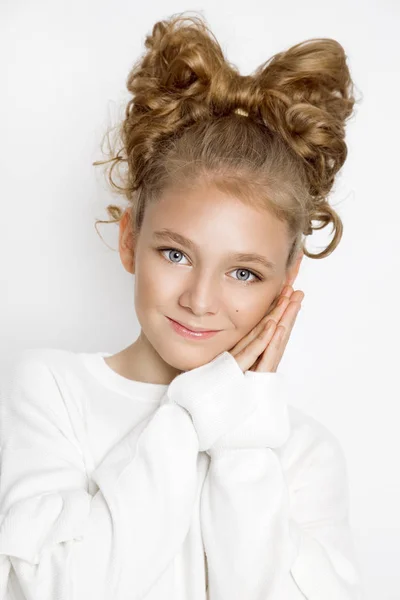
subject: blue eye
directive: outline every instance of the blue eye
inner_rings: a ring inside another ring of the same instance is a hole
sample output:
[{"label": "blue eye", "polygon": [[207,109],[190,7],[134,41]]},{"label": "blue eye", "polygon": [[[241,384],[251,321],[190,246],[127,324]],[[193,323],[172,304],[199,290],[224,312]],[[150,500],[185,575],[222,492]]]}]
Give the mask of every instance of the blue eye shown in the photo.
[{"label": "blue eye", "polygon": [[[169,262],[177,264],[181,264],[179,260],[179,255],[185,258],[185,254],[181,251],[175,248],[167,248],[157,248],[156,250],[161,253],[164,258]],[[255,279],[249,281],[241,279],[236,280],[241,281],[246,285],[259,281],[263,281],[263,278],[255,273],[247,269],[242,268],[238,268],[231,272],[237,271],[242,273],[244,272],[250,273]],[[173,260],[164,256],[163,252],[168,252],[169,255],[173,254],[178,255],[178,260]]]},{"label": "blue eye", "polygon": [[[245,269],[239,268],[241,269],[236,269],[232,272],[236,271],[239,272],[245,272],[249,273],[259,280],[260,280],[260,277],[259,277],[254,273],[251,271],[247,269]],[[238,279],[240,281],[244,281],[246,284],[248,281],[249,280],[244,280]]]},{"label": "blue eye", "polygon": [[[185,256],[182,252],[176,249],[170,248],[160,248],[162,249],[157,249],[161,251],[161,252],[168,251],[169,254],[173,253],[176,254],[183,256]],[[177,261],[171,260],[171,262],[175,262]],[[178,264],[180,264],[179,261]],[[170,260],[169,258],[168,260]]]}]

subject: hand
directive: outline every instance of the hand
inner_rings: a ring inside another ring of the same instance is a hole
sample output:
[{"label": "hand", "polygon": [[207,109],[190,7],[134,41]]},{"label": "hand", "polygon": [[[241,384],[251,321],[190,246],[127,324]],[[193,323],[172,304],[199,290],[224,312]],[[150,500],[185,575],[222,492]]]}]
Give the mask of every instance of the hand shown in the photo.
[{"label": "hand", "polygon": [[304,293],[300,290],[293,291],[292,285],[286,285],[279,296],[273,303],[268,312],[256,326],[229,351],[236,359],[243,372],[247,370],[259,372],[276,372],[286,346],[304,297]]}]

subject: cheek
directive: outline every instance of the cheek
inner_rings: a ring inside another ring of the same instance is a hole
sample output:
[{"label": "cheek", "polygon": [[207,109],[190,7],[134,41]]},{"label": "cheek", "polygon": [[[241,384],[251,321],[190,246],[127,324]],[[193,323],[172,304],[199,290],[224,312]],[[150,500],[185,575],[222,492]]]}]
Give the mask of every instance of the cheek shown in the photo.
[{"label": "cheek", "polygon": [[176,293],[176,283],[174,279],[162,263],[154,257],[149,256],[138,258],[135,273],[135,305],[144,309],[152,307],[167,304],[169,299],[174,297]]},{"label": "cheek", "polygon": [[268,313],[277,293],[277,289],[273,286],[269,287],[263,286],[262,292],[255,294],[253,298],[249,297],[245,299],[247,300],[239,304],[236,300],[233,310],[233,318],[237,329],[239,329],[247,332],[251,329]]}]

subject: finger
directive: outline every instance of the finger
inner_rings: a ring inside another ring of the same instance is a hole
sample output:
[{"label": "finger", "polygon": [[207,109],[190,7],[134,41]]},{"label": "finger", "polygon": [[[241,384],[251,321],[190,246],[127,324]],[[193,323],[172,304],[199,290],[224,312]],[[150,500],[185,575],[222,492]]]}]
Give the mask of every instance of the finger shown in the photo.
[{"label": "finger", "polygon": [[301,304],[297,302],[290,302],[290,305],[287,306],[286,310],[275,331],[275,334],[271,341],[258,362],[256,370],[260,371],[275,372],[279,364],[282,357],[295,322],[298,313],[301,307]]},{"label": "finger", "polygon": [[[275,370],[279,364],[285,350],[292,331],[297,318],[298,313],[301,308],[301,303],[295,302],[291,303],[287,307],[286,311],[278,325],[276,333],[279,342],[277,350],[274,355],[273,359]],[[268,359],[268,353],[266,353],[266,362]],[[259,368],[264,368],[264,364]]]},{"label": "finger", "polygon": [[289,287],[290,291],[286,294],[279,296],[278,300],[274,305],[263,318],[261,321],[262,324],[266,322],[270,319],[274,319],[278,324],[289,304],[293,302],[297,303],[301,303],[304,297],[304,293],[300,290],[293,291],[293,289]]},{"label": "finger", "polygon": [[259,358],[254,368],[255,372],[276,372],[279,361],[278,359],[279,355],[279,350],[282,343],[282,340],[284,329],[281,325],[280,327],[276,327],[274,335],[266,348],[263,353]]},{"label": "finger", "polygon": [[279,302],[282,297],[290,298],[292,293],[293,293],[293,287],[289,285],[285,285],[280,294],[278,294],[269,308],[268,311],[267,315],[273,311],[276,307],[278,302]]},{"label": "finger", "polygon": [[[262,334],[265,329],[267,322],[266,316],[262,318],[252,330],[235,345],[230,351],[235,357],[240,353]],[[275,319],[270,319],[275,322]],[[280,307],[282,309],[284,308]]]},{"label": "finger", "polygon": [[291,302],[275,331],[275,335],[271,340],[268,346],[265,350],[255,370],[265,372],[275,372],[281,360],[285,350],[292,330],[296,321],[298,313],[301,307],[301,304],[297,302]]},{"label": "finger", "polygon": [[[269,317],[273,318],[277,323],[283,314],[287,304],[287,298],[289,298],[293,291],[290,286],[286,286],[282,291],[283,295],[277,296],[268,310],[267,314],[254,326],[252,330],[237,343],[230,351],[235,356],[254,340],[264,328]],[[281,298],[284,298],[283,303],[278,306],[277,305]]]},{"label": "finger", "polygon": [[262,353],[273,337],[276,329],[276,325],[275,321],[271,320],[264,327],[252,341],[252,342],[245,347],[235,355],[233,355],[243,372],[249,370]]},{"label": "finger", "polygon": [[[240,340],[230,351],[234,357],[253,341],[263,330],[266,324],[270,319],[276,321],[274,322],[279,323],[290,301],[301,302],[304,297],[304,293],[300,290],[293,291],[292,286],[286,286],[282,291],[285,295],[278,296],[276,300],[274,301],[272,309],[270,308],[268,312],[247,335]],[[281,304],[277,303],[282,300]]]}]

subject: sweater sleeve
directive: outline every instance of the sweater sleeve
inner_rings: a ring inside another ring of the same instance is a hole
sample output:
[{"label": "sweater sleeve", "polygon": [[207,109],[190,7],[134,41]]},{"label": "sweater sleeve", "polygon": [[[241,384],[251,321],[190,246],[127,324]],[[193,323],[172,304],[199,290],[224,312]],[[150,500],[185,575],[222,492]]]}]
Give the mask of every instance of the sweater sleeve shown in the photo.
[{"label": "sweater sleeve", "polygon": [[[2,390],[1,409],[0,548],[0,599],[7,598],[7,584],[12,567],[26,600],[68,600],[142,598],[165,569],[179,549],[189,529],[196,495],[198,451],[205,449],[248,416],[253,408],[243,397],[244,375],[229,353],[222,353],[209,363],[191,371],[183,372],[171,382],[157,410],[127,433],[109,452],[91,475],[99,490],[94,495],[90,494],[83,453],[75,434],[66,399],[62,396],[53,372],[38,350],[25,350],[15,364],[8,385]],[[193,415],[188,409],[190,403]]]},{"label": "sweater sleeve", "polygon": [[305,600],[359,600],[361,596],[358,566],[355,559],[348,520],[348,496],[346,466],[341,448],[334,438],[321,438],[305,456],[301,465],[290,466],[299,470],[290,493],[279,456],[279,449],[289,437],[290,429],[287,407],[288,383],[281,373],[261,373],[245,371],[246,396],[257,400],[257,406],[251,415],[234,430],[226,434],[209,450],[210,466],[204,483],[201,501],[201,522],[208,569],[208,599],[213,600]]}]

